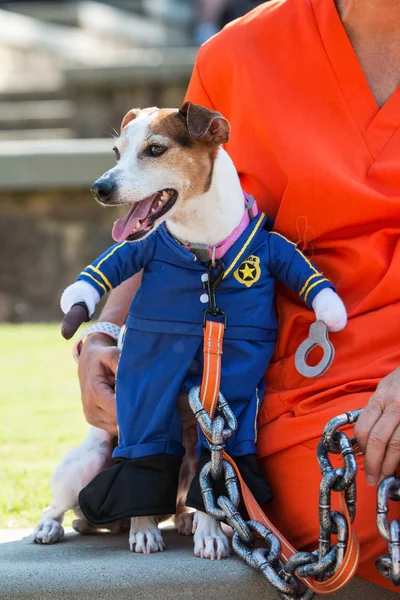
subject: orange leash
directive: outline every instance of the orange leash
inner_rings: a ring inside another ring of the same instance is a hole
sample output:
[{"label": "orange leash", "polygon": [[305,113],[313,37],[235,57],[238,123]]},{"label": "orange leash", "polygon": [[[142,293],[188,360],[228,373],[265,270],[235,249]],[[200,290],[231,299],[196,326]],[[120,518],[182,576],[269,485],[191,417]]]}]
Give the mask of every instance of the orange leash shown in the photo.
[{"label": "orange leash", "polygon": [[[207,320],[204,331],[204,369],[200,395],[203,406],[212,419],[214,417],[220,390],[221,364],[224,330],[224,323]],[[349,534],[349,538],[345,555],[342,563],[334,575],[326,581],[318,582],[309,578],[300,578],[303,583],[314,592],[322,595],[336,592],[343,588],[352,578],[357,570],[359,558],[359,542],[351,523],[344,497],[344,492],[340,492],[340,502],[341,510],[346,518]],[[248,513],[251,519],[259,521],[275,534],[280,540],[282,547],[281,559],[285,562],[297,551],[276,528],[266,516],[243,479],[233,459],[224,451],[223,456],[234,468],[240,483],[243,499]]]}]

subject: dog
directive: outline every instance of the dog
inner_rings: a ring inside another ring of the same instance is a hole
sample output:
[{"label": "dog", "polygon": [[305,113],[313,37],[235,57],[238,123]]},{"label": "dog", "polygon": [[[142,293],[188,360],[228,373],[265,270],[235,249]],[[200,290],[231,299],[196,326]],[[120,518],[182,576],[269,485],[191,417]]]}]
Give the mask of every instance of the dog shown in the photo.
[{"label": "dog", "polygon": [[[235,322],[235,307],[239,297],[244,304],[240,314],[254,320],[254,296],[243,294],[247,288],[262,298],[268,297],[260,284],[277,276],[294,288],[330,331],[340,331],[346,325],[347,317],[345,307],[331,284],[298,250],[294,244],[276,232],[267,232],[264,215],[258,215],[251,198],[244,196],[234,164],[222,145],[229,140],[230,124],[220,113],[188,102],[179,109],[133,109],[125,117],[114,149],[118,163],[93,184],[92,193],[103,206],[129,205],[128,214],[115,222],[112,233],[117,245],[84,270],[76,282],[65,290],[61,299],[61,307],[67,318],[72,308],[84,302],[90,318],[102,294],[147,265],[158,263],[144,279],[165,286],[155,298],[150,284],[142,283],[139,300],[135,299],[137,312],[128,318],[128,330],[136,335],[149,319],[148,311],[152,305],[159,315],[169,301],[168,272],[173,279],[176,265],[159,256],[154,248],[155,241],[189,261],[198,261],[192,269],[204,283],[202,266],[219,256],[228,256],[245,235],[246,240],[229,268],[233,275],[225,285],[234,300],[229,303],[233,317],[229,326],[247,348],[253,334],[254,347],[261,347],[264,354],[251,366],[251,377],[242,378],[251,388],[248,419],[244,419],[236,435],[247,450],[240,459],[255,457],[254,429],[263,388],[263,374],[271,356],[275,340],[262,337],[247,322],[243,328]],[[83,445],[66,458],[53,477],[54,499],[32,536],[40,543],[58,542],[62,536],[61,518],[67,508],[74,508],[79,516],[74,528],[83,533],[97,527],[126,528],[126,517],[131,516],[129,542],[131,551],[149,553],[164,550],[164,545],[158,523],[165,505],[172,512],[173,491],[156,492],[155,506],[149,507],[149,516],[143,516],[143,508],[134,507],[129,516],[128,504],[137,502],[138,492],[134,485],[134,475],[144,468],[140,462],[144,457],[152,459],[148,488],[156,485],[151,472],[157,469],[163,453],[154,450],[151,456],[136,454],[140,444],[127,442],[131,430],[123,425],[132,404],[129,398],[119,411],[120,444],[112,453],[117,463],[109,467],[113,441],[107,433],[92,429]],[[184,534],[194,530],[194,551],[196,556],[218,559],[229,556],[229,542],[219,523],[204,512],[200,503],[194,500],[195,514],[184,508],[182,500],[195,470],[195,457],[192,440],[185,439],[185,432],[193,431],[190,424],[184,432],[186,454],[180,470],[185,473],[178,495],[177,526]],[[140,349],[149,361],[162,342],[158,332],[147,325],[143,335],[133,344],[125,339],[118,374],[126,384],[131,369],[141,369],[148,386],[158,381],[149,368],[142,368],[143,359],[134,355]],[[191,311],[202,316],[201,304],[190,298],[185,309],[190,315],[184,325],[198,336],[190,335],[192,346],[186,341],[166,344],[163,356],[184,350],[184,355],[174,357],[174,368],[179,369],[179,361],[186,360],[188,367],[198,362],[199,326]],[[269,293],[268,309],[259,315],[266,331],[277,330],[277,322],[273,307],[273,293]],[[116,507],[110,525],[94,499],[99,495]],[[166,463],[177,474],[182,456],[180,445],[175,443]],[[267,483],[256,473],[261,502],[270,498]],[[174,410],[182,386],[181,382],[168,400]],[[168,309],[178,323],[180,307],[171,302]],[[171,412],[174,431],[168,429],[168,435],[177,436],[176,412]],[[262,260],[267,251],[272,268],[266,273]],[[110,485],[110,478],[122,482],[114,495]],[[261,255],[242,255],[244,251],[259,247]],[[200,294],[200,303],[210,300],[206,294]],[[178,328],[176,340],[188,331]],[[287,266],[285,273],[279,272],[281,262]],[[165,321],[160,317],[157,323],[165,329]],[[158,506],[158,497],[169,499]],[[257,471],[253,461],[248,471]],[[144,401],[142,410],[149,410]],[[229,360],[229,341],[226,352]],[[179,403],[185,406],[185,397]]]},{"label": "dog", "polygon": [[[132,551],[147,554],[164,550],[164,543],[157,525],[171,515],[156,519],[141,517],[132,520],[132,526],[129,519],[123,519],[98,527],[88,522],[78,505],[78,493],[99,473],[113,464],[112,453],[116,443],[114,435],[96,427],[91,427],[85,440],[80,446],[69,451],[53,473],[51,480],[51,487],[53,498],[50,504],[43,512],[40,520],[32,534],[33,541],[40,544],[52,544],[62,541],[64,534],[63,522],[66,511],[73,510],[76,517],[72,524],[73,529],[80,534],[91,534],[103,530],[108,530],[112,533],[120,533],[130,530],[129,545]],[[183,441],[186,451],[180,473],[176,507],[176,512],[173,518],[177,531],[182,535],[195,534],[195,555],[212,559],[228,555],[229,549],[226,536],[221,536],[218,528],[212,522],[208,524],[208,536],[203,536],[204,527],[207,523],[202,523],[196,536],[198,520],[194,521],[194,511],[185,506],[187,492],[195,472],[196,455],[195,448],[197,440],[196,423],[193,415],[184,399],[179,399],[180,408],[179,412],[183,423]]]}]

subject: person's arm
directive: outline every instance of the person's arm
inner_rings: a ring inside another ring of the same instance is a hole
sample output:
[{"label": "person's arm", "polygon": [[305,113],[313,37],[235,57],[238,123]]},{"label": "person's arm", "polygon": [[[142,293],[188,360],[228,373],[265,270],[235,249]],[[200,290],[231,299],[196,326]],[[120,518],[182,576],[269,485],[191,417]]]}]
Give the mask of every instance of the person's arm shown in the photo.
[{"label": "person's arm", "polygon": [[[112,338],[102,333],[95,333],[88,336],[82,347],[79,362],[78,373],[81,391],[82,404],[86,420],[92,425],[108,431],[114,435],[117,435],[115,396],[114,388],[115,378],[120,352]],[[98,321],[109,322],[122,326],[126,318],[131,301],[140,285],[143,272],[139,272],[112,291]]]}]

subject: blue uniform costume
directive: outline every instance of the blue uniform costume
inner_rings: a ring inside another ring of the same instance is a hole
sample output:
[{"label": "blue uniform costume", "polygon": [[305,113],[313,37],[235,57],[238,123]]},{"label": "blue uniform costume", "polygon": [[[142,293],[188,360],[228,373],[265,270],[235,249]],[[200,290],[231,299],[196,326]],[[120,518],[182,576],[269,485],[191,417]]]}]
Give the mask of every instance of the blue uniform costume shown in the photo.
[{"label": "blue uniform costume", "polygon": [[[142,241],[117,243],[85,269],[78,278],[91,284],[102,295],[143,269],[142,283],[132,302],[126,322],[126,331],[116,380],[117,414],[119,441],[114,453],[115,465],[97,476],[80,494],[80,505],[86,517],[92,522],[102,524],[122,517],[174,513],[179,468],[184,451],[182,444],[182,427],[176,404],[178,395],[201,383],[203,360],[202,344],[203,336],[202,316],[205,308],[203,280],[208,266],[173,238],[164,224]],[[270,491],[255,462],[258,408],[263,395],[265,371],[273,351],[277,334],[277,317],[274,306],[275,278],[299,294],[311,309],[314,296],[326,287],[335,288],[297,248],[295,244],[268,228],[266,215],[258,214],[223,257],[225,274],[217,289],[217,306],[226,313],[228,324],[224,338],[221,379],[221,390],[239,421],[237,433],[227,443],[226,451],[236,459],[258,500],[262,503],[269,499]],[[188,497],[190,505],[203,509],[197,481]],[[199,430],[198,452],[201,465],[209,444]]]}]

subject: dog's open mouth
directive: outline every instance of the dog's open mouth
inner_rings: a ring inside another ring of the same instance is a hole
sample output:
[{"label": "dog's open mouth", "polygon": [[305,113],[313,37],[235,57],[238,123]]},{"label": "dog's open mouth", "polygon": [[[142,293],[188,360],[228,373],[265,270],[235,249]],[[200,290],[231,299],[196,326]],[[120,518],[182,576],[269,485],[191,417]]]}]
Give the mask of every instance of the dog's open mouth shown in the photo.
[{"label": "dog's open mouth", "polygon": [[112,234],[113,239],[117,242],[121,242],[125,240],[138,240],[150,231],[154,226],[156,220],[167,213],[172,208],[176,201],[178,196],[177,191],[170,189],[165,189],[161,191],[133,204],[126,216],[119,219],[114,223]]}]

